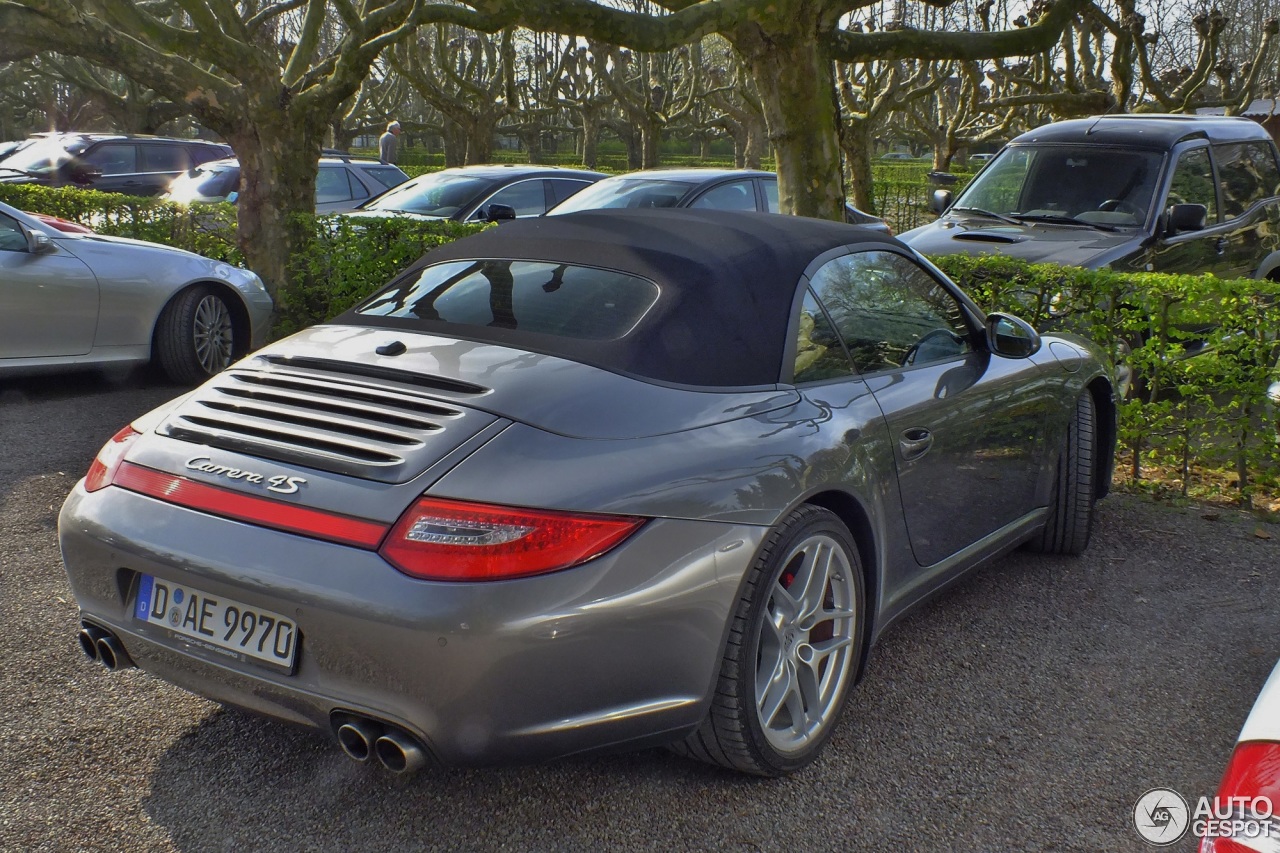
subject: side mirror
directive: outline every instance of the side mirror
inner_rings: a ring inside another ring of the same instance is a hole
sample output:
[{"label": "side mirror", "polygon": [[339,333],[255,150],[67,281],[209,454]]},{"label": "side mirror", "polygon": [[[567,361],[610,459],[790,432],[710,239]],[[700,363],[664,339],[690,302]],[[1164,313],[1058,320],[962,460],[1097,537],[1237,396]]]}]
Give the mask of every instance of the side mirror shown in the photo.
[{"label": "side mirror", "polygon": [[1171,236],[1181,233],[1201,230],[1206,226],[1207,210],[1206,205],[1196,204],[1174,204],[1169,207],[1166,216],[1167,223],[1166,230],[1167,235]]},{"label": "side mirror", "polygon": [[499,222],[517,219],[515,210],[512,206],[495,203],[489,205],[485,214],[485,220],[489,222]]},{"label": "side mirror", "polygon": [[996,312],[988,315],[986,322],[986,335],[989,349],[994,353],[1011,358],[1023,358],[1028,357],[1038,351],[1041,345],[1041,337],[1028,323],[1013,315]]},{"label": "side mirror", "polygon": [[42,254],[52,252],[55,248],[52,239],[47,235],[23,226],[21,230],[26,239],[27,251],[31,254]]},{"label": "side mirror", "polygon": [[951,206],[953,199],[952,191],[939,189],[932,193],[930,205],[932,211],[938,215],[942,215]]}]

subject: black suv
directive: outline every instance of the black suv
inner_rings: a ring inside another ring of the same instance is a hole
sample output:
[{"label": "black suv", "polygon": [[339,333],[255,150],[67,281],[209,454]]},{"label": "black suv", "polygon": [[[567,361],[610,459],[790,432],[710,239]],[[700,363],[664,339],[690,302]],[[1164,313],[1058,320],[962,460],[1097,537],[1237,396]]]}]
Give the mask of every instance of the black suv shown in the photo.
[{"label": "black suv", "polygon": [[953,201],[948,190],[933,194],[938,221],[905,233],[901,238],[925,255],[995,253],[1041,262],[1120,270],[1180,273],[1212,273],[1225,278],[1280,278],[1280,163],[1274,142],[1259,124],[1244,118],[1173,115],[1116,115],[1058,122],[1021,135],[1008,144]]},{"label": "black suv", "polygon": [[79,133],[55,133],[36,138],[0,163],[0,183],[34,183],[47,186],[73,186],[140,196],[153,196],[165,191],[171,181],[193,167],[208,161],[232,156],[231,146],[199,140],[113,134]]}]

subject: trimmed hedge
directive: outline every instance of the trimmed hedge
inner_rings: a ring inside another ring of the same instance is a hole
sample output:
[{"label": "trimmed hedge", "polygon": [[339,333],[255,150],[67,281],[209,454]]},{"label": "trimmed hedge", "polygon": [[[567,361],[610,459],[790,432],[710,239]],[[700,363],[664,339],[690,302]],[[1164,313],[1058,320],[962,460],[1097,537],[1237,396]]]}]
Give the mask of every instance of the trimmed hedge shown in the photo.
[{"label": "trimmed hedge", "polygon": [[[1026,263],[1002,256],[947,256],[936,262],[986,310],[1005,310],[1022,316],[1041,330],[1068,329],[1091,337],[1108,353],[1128,352],[1126,360],[1141,378],[1137,392],[1120,404],[1120,442],[1127,451],[1127,475],[1136,482],[1153,476],[1176,484],[1184,494],[1230,481],[1237,497],[1248,500],[1257,490],[1280,488],[1280,457],[1275,418],[1265,396],[1269,383],[1279,377],[1276,366],[1280,336],[1280,283],[1245,279],[1226,281],[1213,277],[1130,274]],[[292,259],[290,281],[277,300],[277,336],[334,317],[380,286],[430,248],[487,226],[391,219],[366,220],[301,215],[298,223],[307,236],[303,250]],[[90,226],[101,233],[155,241],[235,263],[242,260],[236,247],[233,205],[198,205],[188,208],[156,200],[77,190],[0,185],[0,199],[25,210],[55,215]]]},{"label": "trimmed hedge", "polygon": [[1117,272],[1031,264],[1000,256],[947,256],[935,261],[984,308],[1018,313],[1039,329],[1078,331],[1094,340],[1109,354],[1123,354],[1137,376],[1134,391],[1120,406],[1120,444],[1128,451],[1127,474],[1135,483],[1153,475],[1177,483],[1182,494],[1218,490],[1227,482],[1244,503],[1259,489],[1274,490],[1280,482],[1280,446],[1277,442],[1276,415],[1267,400],[1267,386],[1280,377],[1277,367],[1280,336],[1280,282],[1248,279],[1223,280],[1210,275],[1199,276]]}]

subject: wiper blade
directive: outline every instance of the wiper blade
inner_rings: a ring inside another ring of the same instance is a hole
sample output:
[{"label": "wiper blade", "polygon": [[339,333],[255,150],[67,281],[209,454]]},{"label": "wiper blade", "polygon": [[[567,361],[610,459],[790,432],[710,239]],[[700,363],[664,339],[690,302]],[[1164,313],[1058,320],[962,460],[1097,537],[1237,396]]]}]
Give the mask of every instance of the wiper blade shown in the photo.
[{"label": "wiper blade", "polygon": [[1024,221],[1032,221],[1092,228],[1096,230],[1107,232],[1117,232],[1117,227],[1076,219],[1065,215],[1047,214],[1014,214],[1017,220]]},{"label": "wiper blade", "polygon": [[973,207],[959,207],[957,208],[952,208],[952,212],[963,212],[974,213],[984,217],[996,219],[1014,225],[1022,224],[1017,220],[1008,216],[987,210]]}]

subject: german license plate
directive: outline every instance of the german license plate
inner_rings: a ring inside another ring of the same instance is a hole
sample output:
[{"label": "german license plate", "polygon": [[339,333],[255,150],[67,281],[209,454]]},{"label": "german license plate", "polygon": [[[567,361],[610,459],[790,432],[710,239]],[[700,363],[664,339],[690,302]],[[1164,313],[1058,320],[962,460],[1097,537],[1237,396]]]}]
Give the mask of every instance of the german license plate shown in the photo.
[{"label": "german license plate", "polygon": [[249,660],[271,664],[292,670],[296,653],[298,632],[294,623],[285,616],[142,573],[135,608],[135,619],[160,626],[207,650],[242,661]]}]

